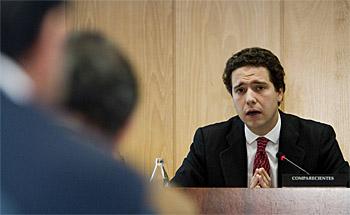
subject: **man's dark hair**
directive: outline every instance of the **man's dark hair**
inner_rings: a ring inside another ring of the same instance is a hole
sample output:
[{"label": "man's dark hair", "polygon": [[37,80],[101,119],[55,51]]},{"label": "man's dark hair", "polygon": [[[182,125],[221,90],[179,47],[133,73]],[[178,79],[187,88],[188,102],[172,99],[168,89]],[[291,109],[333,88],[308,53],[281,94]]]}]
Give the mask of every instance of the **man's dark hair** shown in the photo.
[{"label": "man's dark hair", "polygon": [[63,6],[64,1],[1,1],[1,52],[14,59],[18,59],[24,52],[30,48],[37,38],[40,31],[43,19],[46,13],[51,9],[59,6]]},{"label": "man's dark hair", "polygon": [[95,32],[80,32],[72,35],[67,42],[67,56],[65,68],[68,78],[68,91],[65,99],[64,106],[74,113],[79,113],[87,121],[108,135],[113,135],[124,125],[136,105],[138,95],[137,82],[131,66],[128,61],[114,45],[100,34]]},{"label": "man's dark hair", "polygon": [[284,70],[278,58],[270,51],[266,49],[255,47],[251,48],[247,48],[242,50],[235,54],[227,60],[226,67],[223,74],[223,81],[228,91],[232,96],[232,82],[231,78],[233,71],[241,67],[247,66],[260,67],[265,67],[268,71],[270,80],[273,84],[276,91],[282,90],[282,92],[285,92],[285,86],[284,77],[285,75]]}]

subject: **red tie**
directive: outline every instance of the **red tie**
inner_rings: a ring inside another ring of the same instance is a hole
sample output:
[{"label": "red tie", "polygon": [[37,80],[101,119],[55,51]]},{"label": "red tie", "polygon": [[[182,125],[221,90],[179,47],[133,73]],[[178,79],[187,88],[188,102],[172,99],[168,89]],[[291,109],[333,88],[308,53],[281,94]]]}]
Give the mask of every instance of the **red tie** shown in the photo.
[{"label": "red tie", "polygon": [[267,144],[269,140],[267,138],[263,137],[259,137],[258,139],[257,137],[257,151],[255,157],[253,169],[253,175],[257,168],[259,168],[263,167],[270,176],[269,170],[270,172],[270,167],[268,158],[267,154],[265,150]]}]

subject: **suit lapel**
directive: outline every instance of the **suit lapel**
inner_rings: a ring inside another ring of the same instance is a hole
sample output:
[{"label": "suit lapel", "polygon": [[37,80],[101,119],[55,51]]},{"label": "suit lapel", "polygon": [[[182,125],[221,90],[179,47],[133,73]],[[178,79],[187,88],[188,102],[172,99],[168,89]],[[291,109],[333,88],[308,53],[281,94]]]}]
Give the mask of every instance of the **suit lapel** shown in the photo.
[{"label": "suit lapel", "polygon": [[[297,120],[291,118],[287,115],[280,111],[281,121],[281,127],[279,145],[279,151],[285,154],[287,158],[288,158],[295,163],[299,165],[302,164],[305,154],[303,142],[299,138],[299,132]],[[297,174],[301,173],[297,168],[290,164],[282,161],[278,161],[278,185],[280,188],[281,182],[282,174]]]},{"label": "suit lapel", "polygon": [[228,147],[220,153],[220,160],[225,182],[225,186],[242,187],[247,187],[247,156],[246,143],[244,135],[244,125],[242,121],[236,116],[232,121],[232,128],[230,132],[227,136],[226,139]]}]

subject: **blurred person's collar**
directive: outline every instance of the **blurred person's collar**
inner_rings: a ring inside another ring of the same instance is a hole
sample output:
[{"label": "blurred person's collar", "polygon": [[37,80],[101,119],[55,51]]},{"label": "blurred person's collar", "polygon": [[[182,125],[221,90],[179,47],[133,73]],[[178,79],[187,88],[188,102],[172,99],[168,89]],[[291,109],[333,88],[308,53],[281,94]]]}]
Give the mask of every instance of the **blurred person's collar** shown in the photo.
[{"label": "blurred person's collar", "polygon": [[0,63],[1,67],[0,72],[1,79],[0,80],[0,90],[4,92],[14,103],[19,104],[26,104],[31,102],[33,98],[34,90],[34,83],[30,78],[16,62],[7,56],[1,53],[0,58]]}]

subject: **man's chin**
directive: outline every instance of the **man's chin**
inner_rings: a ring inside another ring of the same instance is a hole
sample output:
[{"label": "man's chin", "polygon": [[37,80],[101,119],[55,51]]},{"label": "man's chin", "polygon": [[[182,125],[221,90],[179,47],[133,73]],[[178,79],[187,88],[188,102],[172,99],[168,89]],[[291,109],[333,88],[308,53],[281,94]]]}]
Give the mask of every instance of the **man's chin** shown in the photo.
[{"label": "man's chin", "polygon": [[254,126],[255,127],[261,125],[262,121],[261,123],[262,120],[258,118],[247,117],[246,116],[244,121],[245,123],[246,124],[250,126]]},{"label": "man's chin", "polygon": [[248,128],[255,133],[257,131],[261,129],[261,127],[262,123],[257,120],[253,121],[251,121],[247,120],[245,123]]}]

